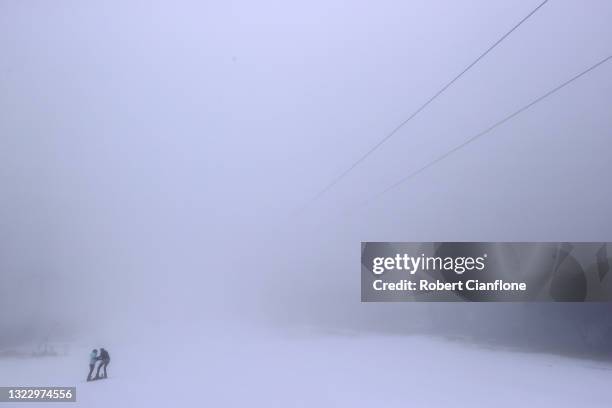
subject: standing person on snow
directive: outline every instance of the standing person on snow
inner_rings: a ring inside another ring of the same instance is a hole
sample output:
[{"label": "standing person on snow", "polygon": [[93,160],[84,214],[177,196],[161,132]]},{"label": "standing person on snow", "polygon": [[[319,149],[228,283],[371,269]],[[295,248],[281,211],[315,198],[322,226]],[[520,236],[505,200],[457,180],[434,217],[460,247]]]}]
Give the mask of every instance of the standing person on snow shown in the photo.
[{"label": "standing person on snow", "polygon": [[92,374],[94,370],[96,362],[98,359],[97,353],[98,353],[97,349],[93,349],[90,354],[89,365],[89,373],[87,378],[87,382],[92,380]]},{"label": "standing person on snow", "polygon": [[[101,361],[98,367],[96,375],[96,379],[103,378],[107,378],[107,367],[110,362],[110,356],[108,352],[103,348],[100,349],[100,354],[98,358]],[[100,372],[103,367],[103,375],[104,376],[100,377]]]}]

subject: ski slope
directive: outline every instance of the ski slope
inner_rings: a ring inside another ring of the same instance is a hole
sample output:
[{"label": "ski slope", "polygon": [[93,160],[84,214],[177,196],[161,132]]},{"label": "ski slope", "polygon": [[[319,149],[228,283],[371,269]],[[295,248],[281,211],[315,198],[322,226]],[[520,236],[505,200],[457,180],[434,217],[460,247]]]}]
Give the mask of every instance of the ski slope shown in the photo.
[{"label": "ski slope", "polygon": [[285,334],[240,330],[219,336],[210,333],[193,336],[190,342],[152,340],[127,347],[107,345],[112,357],[108,380],[86,383],[88,347],[75,347],[68,356],[33,359],[3,359],[0,381],[2,385],[77,386],[77,403],[57,404],[53,406],[114,407],[191,407],[196,406],[229,407],[261,406],[270,407],[410,407],[578,407],[611,407],[612,368],[607,364],[549,355],[492,350],[435,338],[414,336],[334,335],[306,333]]}]

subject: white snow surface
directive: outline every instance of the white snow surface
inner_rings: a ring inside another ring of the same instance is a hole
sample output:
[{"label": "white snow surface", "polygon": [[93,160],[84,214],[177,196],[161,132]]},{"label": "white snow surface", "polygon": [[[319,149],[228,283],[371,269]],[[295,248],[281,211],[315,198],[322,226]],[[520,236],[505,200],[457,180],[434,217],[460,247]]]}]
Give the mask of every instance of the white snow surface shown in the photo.
[{"label": "white snow surface", "polygon": [[[289,334],[285,332],[238,329],[232,332],[204,334],[176,341],[153,339],[128,346],[119,344],[107,345],[112,357],[108,380],[86,383],[88,353],[92,347],[74,346],[67,356],[23,359],[5,359],[1,361],[0,386],[77,386],[77,403],[57,403],[52,406],[118,407],[432,407],[610,407],[612,403],[612,368],[606,363],[542,354],[490,349],[464,343],[424,336],[394,336],[320,333],[309,331]],[[19,408],[35,404],[19,403]]]}]

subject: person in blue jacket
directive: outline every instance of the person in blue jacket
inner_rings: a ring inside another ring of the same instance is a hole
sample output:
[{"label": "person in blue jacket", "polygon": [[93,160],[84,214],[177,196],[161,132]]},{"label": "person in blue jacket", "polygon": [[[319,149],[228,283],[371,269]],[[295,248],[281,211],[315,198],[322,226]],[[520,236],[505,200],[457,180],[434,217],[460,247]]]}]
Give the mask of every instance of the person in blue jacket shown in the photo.
[{"label": "person in blue jacket", "polygon": [[90,354],[89,357],[90,357],[89,362],[89,373],[87,378],[87,382],[92,380],[92,376],[95,366],[97,359],[98,361],[97,349],[93,349]]}]

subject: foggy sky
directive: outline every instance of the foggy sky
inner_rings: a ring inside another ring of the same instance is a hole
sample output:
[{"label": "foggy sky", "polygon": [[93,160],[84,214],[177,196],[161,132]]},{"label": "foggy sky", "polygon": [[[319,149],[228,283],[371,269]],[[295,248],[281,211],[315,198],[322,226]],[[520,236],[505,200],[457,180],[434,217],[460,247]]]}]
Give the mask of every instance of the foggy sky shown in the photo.
[{"label": "foggy sky", "polygon": [[552,0],[337,186],[315,203],[312,197],[529,12],[539,1],[376,1],[252,2],[38,1],[0,1],[0,178],[1,186],[0,328],[15,337],[41,337],[40,331],[77,332],[108,325],[157,325],[170,322],[204,324],[232,317],[251,322],[260,319],[367,327],[375,321],[408,317],[410,305],[360,305],[359,300],[359,243],[363,241],[610,241],[612,117],[612,63],[607,63],[538,105],[364,208],[361,202],[612,52],[612,4],[604,0],[580,2]]}]

